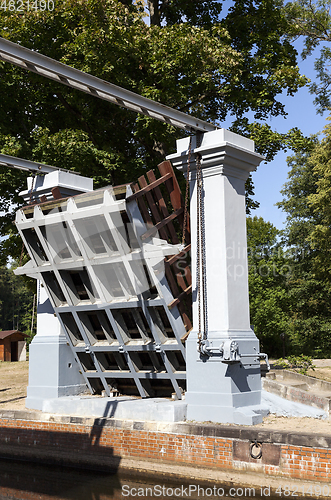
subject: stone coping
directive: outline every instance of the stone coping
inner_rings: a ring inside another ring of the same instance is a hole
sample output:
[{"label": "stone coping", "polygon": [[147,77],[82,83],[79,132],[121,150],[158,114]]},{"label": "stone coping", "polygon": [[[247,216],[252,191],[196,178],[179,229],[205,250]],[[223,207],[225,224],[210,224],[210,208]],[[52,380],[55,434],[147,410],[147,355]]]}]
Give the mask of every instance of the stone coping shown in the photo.
[{"label": "stone coping", "polygon": [[235,439],[246,441],[257,441],[261,443],[269,443],[312,448],[331,448],[331,435],[317,434],[309,434],[298,432],[289,432],[278,430],[267,430],[254,426],[245,426],[208,423],[180,422],[174,423],[168,422],[122,420],[110,418],[101,418],[48,414],[39,411],[15,410],[2,410],[0,413],[0,419],[23,421],[55,422],[63,424],[72,424],[88,426],[94,426],[119,428],[131,430],[157,432],[171,434],[189,435],[220,438]]}]

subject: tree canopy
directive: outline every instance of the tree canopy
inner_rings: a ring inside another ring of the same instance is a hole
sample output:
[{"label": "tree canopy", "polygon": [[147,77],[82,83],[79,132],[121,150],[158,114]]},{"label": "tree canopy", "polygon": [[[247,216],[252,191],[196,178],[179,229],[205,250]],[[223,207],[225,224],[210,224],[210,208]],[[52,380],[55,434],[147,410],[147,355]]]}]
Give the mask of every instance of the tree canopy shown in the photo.
[{"label": "tree canopy", "polygon": [[[147,5],[150,16],[150,24],[160,26],[163,24],[171,25],[180,23],[184,20],[190,24],[196,26],[210,26],[219,21],[219,16],[222,10],[222,2],[211,0],[193,0],[189,1],[185,0],[147,0]],[[132,5],[132,0],[120,0],[127,5]]]},{"label": "tree canopy", "polygon": [[[211,122],[221,124],[226,117],[233,116],[233,130],[254,138],[258,151],[271,159],[279,149],[303,139],[298,129],[281,136],[262,121],[268,117],[286,113],[279,99],[284,91],[291,95],[307,82],[300,74],[296,62],[296,51],[284,37],[286,23],[280,1],[266,0],[235,0],[227,15],[221,17],[223,2],[190,0],[148,0],[150,22],[146,24],[146,5],[141,1],[119,0],[56,0],[53,11],[1,11],[0,35],[10,40],[144,96]],[[72,169],[94,178],[95,187],[132,181],[147,169],[152,168],[174,149],[175,141],[185,133],[145,116],[139,115],[3,62],[0,66],[0,152]],[[7,211],[19,202],[18,192],[25,187],[25,174],[0,169],[0,210]],[[0,225],[0,235],[13,234],[12,215],[8,213]],[[2,249],[13,253],[14,247],[12,238]],[[251,123],[245,116],[249,110],[260,123]],[[248,211],[258,204],[249,196]],[[254,191],[251,181],[246,187],[250,196]]]},{"label": "tree canopy", "polygon": [[[282,0],[234,0],[225,14],[223,1],[209,0],[55,0],[54,10],[17,12],[1,9],[0,36],[146,97],[219,125],[226,119],[232,119],[231,129],[255,140],[257,151],[271,160],[280,149],[292,149],[295,154],[289,159],[290,177],[283,191],[284,198],[280,205],[288,213],[287,228],[284,235],[262,218],[248,217],[249,278],[252,323],[266,351],[273,355],[282,355],[284,347],[289,354],[299,348],[302,352],[318,354],[331,352],[329,334],[331,329],[329,248],[331,217],[328,205],[330,194],[330,156],[331,132],[327,128],[325,140],[306,139],[297,127],[283,134],[273,130],[266,120],[271,117],[287,116],[281,96],[294,94],[309,81],[298,72],[296,51],[292,43],[296,36],[305,36],[305,57],[320,43],[330,41],[329,1],[325,0],[313,4],[308,0],[295,0],[284,7]],[[0,152],[46,163],[80,172],[94,179],[95,187],[132,181],[173,151],[176,139],[184,136],[185,132],[114,105],[6,63],[0,61]],[[0,210],[7,212],[0,220],[0,236],[12,236],[0,241],[0,253],[3,264],[9,256],[17,256],[22,250],[12,222],[16,207],[23,202],[17,194],[25,187],[26,173],[0,167]],[[317,65],[322,86],[312,85],[311,90],[317,93],[317,103],[322,110],[329,106],[331,93],[327,66],[331,53],[323,46]],[[252,199],[254,189],[251,179],[247,182],[248,212],[258,204]],[[2,276],[7,279],[7,271],[3,267]]]},{"label": "tree canopy", "polygon": [[331,16],[330,12],[331,4],[330,0],[318,0],[313,2],[312,0],[295,0],[286,4],[284,11],[289,23],[288,30],[288,39],[295,39],[300,36],[304,37],[304,48],[302,52],[302,57],[305,58],[311,55],[321,44],[320,53],[315,62],[315,67],[319,81],[311,83],[310,87],[311,93],[315,94],[315,103],[317,107],[317,112],[322,113],[330,108],[331,102],[331,77],[328,69],[331,59],[331,50],[329,46],[331,39]]},{"label": "tree canopy", "polygon": [[288,282],[291,268],[280,242],[280,231],[269,222],[264,221],[262,217],[247,217],[247,237],[248,249],[250,310],[251,322],[255,332],[261,342],[261,349],[270,356],[283,356],[285,336],[288,331],[288,323],[290,306],[288,298]]},{"label": "tree canopy", "polygon": [[323,140],[312,138],[309,148],[287,158],[290,169],[289,178],[282,191],[283,199],[278,205],[287,213],[286,229],[283,235],[283,243],[290,255],[291,274],[288,284],[288,300],[291,306],[288,316],[288,323],[287,334],[292,350],[323,357],[329,355],[331,351],[331,281],[330,248],[330,205],[331,173],[331,127],[326,126]]},{"label": "tree canopy", "polygon": [[[31,334],[35,334],[36,320],[32,321],[32,314],[36,312],[36,308],[33,308],[33,303],[35,300],[36,287],[34,281],[32,290],[29,286],[31,284],[14,275],[12,268],[8,268],[4,266],[0,266],[0,330],[19,330],[28,335],[28,343],[31,339]],[[31,333],[31,326],[33,331]]]}]

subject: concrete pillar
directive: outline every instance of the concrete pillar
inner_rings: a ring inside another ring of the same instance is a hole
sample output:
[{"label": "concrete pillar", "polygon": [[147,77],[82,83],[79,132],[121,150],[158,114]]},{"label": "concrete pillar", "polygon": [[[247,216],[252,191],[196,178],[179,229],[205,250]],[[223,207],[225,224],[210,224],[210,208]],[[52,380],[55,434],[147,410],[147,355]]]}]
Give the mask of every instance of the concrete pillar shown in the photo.
[{"label": "concrete pillar", "polygon": [[[250,327],[249,308],[245,199],[245,182],[250,172],[256,169],[264,157],[254,152],[254,142],[224,129],[205,133],[201,138],[201,145],[197,147],[196,137],[192,137],[190,174],[189,178],[191,196],[190,215],[191,219],[193,296],[193,328],[186,342],[187,364],[187,386],[186,401],[188,405],[187,419],[199,421],[228,422],[243,424],[255,424],[262,421],[262,415],[269,412],[261,406],[261,385],[259,351],[259,341]],[[202,344],[203,353],[197,351],[198,337],[198,306],[196,282],[197,224],[197,203],[196,160],[197,154],[201,155],[205,236],[207,311],[207,341]],[[176,168],[186,173],[188,160],[189,138],[177,140],[177,153],[168,157]]]},{"label": "concrete pillar", "polygon": [[[81,394],[88,389],[70,347],[67,343],[65,335],[55,314],[45,289],[39,286],[37,313],[37,333],[29,347],[29,382],[27,391],[26,408],[43,410],[44,400],[66,396]],[[58,187],[63,197],[93,191],[93,180],[68,172],[56,171],[43,176],[37,176],[35,180],[28,178],[28,190],[20,193],[27,203],[34,199],[43,195],[52,200],[52,188]],[[32,196],[29,195],[33,186]]]},{"label": "concrete pillar", "polygon": [[27,390],[26,407],[32,409],[43,410],[43,406],[44,400],[66,396],[76,395],[87,391],[86,383],[82,375],[79,371],[79,367],[69,346],[67,343],[65,335],[55,314],[45,289],[40,287],[38,297],[37,320],[37,333],[30,345],[29,354],[29,382]]}]

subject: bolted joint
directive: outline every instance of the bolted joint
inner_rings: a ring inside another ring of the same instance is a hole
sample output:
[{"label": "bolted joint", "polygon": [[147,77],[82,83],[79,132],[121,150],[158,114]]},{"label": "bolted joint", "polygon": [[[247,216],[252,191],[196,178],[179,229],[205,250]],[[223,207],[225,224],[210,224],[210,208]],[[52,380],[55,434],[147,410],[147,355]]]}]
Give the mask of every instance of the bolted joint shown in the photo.
[{"label": "bolted joint", "polygon": [[230,363],[239,362],[241,358],[240,359],[239,350],[239,345],[236,341],[229,339],[225,341],[224,341],[221,347],[222,362],[226,363]]},{"label": "bolted joint", "polygon": [[231,363],[238,362],[242,359],[239,353],[239,345],[235,340],[229,339],[225,341],[218,347],[213,347],[213,344],[207,340],[201,340],[198,344],[198,352],[203,356],[207,356],[209,357],[215,355],[220,356],[220,360],[225,363]]}]

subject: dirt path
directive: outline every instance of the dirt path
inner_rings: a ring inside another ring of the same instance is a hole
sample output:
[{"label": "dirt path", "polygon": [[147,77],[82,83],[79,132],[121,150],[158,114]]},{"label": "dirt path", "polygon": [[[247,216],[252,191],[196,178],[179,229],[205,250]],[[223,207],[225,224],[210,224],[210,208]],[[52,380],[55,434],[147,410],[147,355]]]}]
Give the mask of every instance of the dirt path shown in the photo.
[{"label": "dirt path", "polygon": [[25,409],[25,401],[28,382],[28,361],[24,362],[0,362],[0,409]]},{"label": "dirt path", "polygon": [[[0,362],[0,409],[12,410],[25,410],[25,403],[26,391],[28,383],[28,362]],[[267,430],[280,430],[290,432],[302,432],[308,434],[318,434],[331,435],[331,420],[322,420],[310,418],[280,417],[273,415],[269,415],[258,427]],[[318,360],[313,362],[316,366],[315,371],[312,371],[308,374],[331,382],[331,360]]]}]

